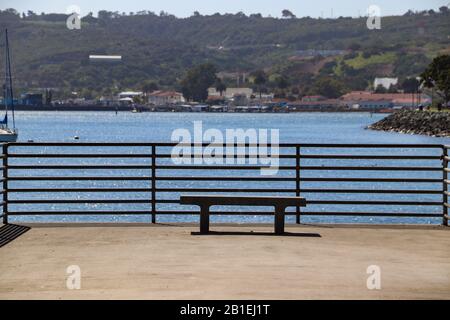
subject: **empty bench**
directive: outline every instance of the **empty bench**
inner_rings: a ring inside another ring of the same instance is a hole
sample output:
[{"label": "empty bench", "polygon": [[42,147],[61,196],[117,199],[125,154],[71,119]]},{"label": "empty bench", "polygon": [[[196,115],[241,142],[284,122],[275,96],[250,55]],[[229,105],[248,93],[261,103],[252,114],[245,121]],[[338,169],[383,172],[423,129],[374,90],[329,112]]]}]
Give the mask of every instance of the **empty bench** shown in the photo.
[{"label": "empty bench", "polygon": [[296,197],[261,197],[239,196],[215,195],[194,195],[190,196],[180,196],[180,204],[185,205],[194,205],[199,206],[201,210],[200,215],[200,234],[209,234],[210,216],[210,207],[213,206],[225,205],[238,206],[270,206],[275,208],[275,234],[280,235],[284,234],[285,222],[286,208],[291,207],[306,207],[306,201],[304,198]]}]

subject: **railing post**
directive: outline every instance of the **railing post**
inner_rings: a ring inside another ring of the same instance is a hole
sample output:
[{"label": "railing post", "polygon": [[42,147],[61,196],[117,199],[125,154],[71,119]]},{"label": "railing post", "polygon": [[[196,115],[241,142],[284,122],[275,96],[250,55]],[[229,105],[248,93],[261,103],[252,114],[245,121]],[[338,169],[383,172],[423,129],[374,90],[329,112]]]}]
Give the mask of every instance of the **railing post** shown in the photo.
[{"label": "railing post", "polygon": [[152,145],[152,152],[151,177],[151,198],[152,218],[152,223],[155,224],[156,222],[156,145]]},{"label": "railing post", "polygon": [[3,224],[8,224],[8,144],[4,143],[2,148],[3,150]]},{"label": "railing post", "polygon": [[[300,146],[296,146],[296,196],[299,197],[300,195]],[[300,207],[298,205],[296,208],[296,223],[299,224],[301,223]]]},{"label": "railing post", "polygon": [[443,225],[445,226],[449,226],[448,212],[448,208],[449,204],[448,198],[448,177],[449,179],[448,170],[448,162],[449,164],[448,157],[449,157],[448,148],[444,145],[443,152]]}]

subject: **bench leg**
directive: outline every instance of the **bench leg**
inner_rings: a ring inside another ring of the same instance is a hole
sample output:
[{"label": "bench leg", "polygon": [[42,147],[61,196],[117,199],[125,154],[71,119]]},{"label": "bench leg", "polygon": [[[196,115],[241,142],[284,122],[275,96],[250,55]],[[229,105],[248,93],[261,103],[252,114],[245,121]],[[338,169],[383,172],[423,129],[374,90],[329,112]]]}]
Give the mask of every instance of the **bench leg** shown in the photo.
[{"label": "bench leg", "polygon": [[283,235],[285,232],[285,208],[283,207],[275,207],[275,234],[278,235]]},{"label": "bench leg", "polygon": [[209,233],[210,217],[210,206],[205,205],[200,207],[201,208],[200,219],[200,234],[207,234]]}]

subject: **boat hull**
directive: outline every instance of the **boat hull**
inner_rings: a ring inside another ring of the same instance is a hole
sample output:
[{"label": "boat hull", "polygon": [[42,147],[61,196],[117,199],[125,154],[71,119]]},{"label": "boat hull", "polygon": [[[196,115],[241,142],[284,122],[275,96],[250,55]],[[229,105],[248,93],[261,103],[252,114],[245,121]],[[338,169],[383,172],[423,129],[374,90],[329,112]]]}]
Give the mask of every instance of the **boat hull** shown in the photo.
[{"label": "boat hull", "polygon": [[7,132],[3,130],[0,130],[0,143],[11,142],[16,142],[18,138],[18,133],[16,132]]}]

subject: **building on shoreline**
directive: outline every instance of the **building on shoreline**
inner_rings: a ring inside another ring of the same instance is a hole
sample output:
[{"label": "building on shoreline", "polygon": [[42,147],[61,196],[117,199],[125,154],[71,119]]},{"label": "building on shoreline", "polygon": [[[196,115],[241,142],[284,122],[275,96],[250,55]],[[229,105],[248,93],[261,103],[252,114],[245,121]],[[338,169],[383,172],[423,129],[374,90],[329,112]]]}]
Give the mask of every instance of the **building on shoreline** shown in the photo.
[{"label": "building on shoreline", "polygon": [[167,105],[184,103],[186,101],[185,100],[182,93],[174,91],[167,91],[159,90],[151,93],[147,96],[148,102],[147,100],[148,103],[156,106]]},{"label": "building on shoreline", "polygon": [[208,91],[208,96],[213,97],[222,97],[226,99],[232,99],[236,96],[244,96],[248,99],[252,99],[251,98],[254,94],[253,89],[249,88],[228,88],[224,91],[221,93],[214,88],[209,88]]},{"label": "building on shoreline", "polygon": [[386,109],[415,108],[420,105],[425,106],[431,105],[431,98],[424,94],[400,93],[375,93],[364,91],[354,91],[344,95],[340,99],[343,106],[352,109]]}]

